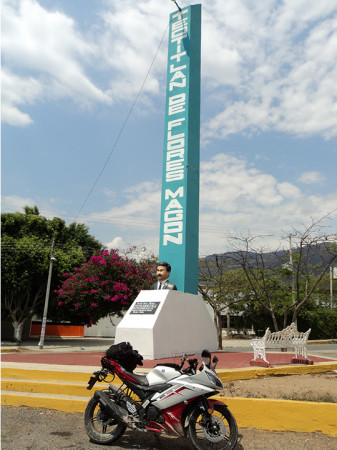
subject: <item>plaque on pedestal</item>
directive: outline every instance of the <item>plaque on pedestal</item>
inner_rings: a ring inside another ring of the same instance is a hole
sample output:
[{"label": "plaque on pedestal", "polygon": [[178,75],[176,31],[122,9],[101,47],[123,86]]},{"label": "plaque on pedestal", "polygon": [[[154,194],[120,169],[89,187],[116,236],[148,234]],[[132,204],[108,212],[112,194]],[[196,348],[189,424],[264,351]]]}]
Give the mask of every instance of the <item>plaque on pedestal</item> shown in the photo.
[{"label": "plaque on pedestal", "polygon": [[128,342],[146,359],[156,359],[179,356],[185,353],[190,354],[199,353],[206,348],[214,352],[217,348],[216,329],[204,302],[200,296],[171,290],[145,290],[140,292],[138,296],[125,315],[116,330],[115,343]]}]

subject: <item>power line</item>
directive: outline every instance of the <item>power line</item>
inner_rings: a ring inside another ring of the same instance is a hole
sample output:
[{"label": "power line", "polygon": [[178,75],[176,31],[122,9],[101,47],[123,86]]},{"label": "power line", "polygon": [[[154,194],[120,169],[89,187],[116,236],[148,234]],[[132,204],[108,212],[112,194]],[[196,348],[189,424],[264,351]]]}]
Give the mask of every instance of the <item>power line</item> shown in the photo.
[{"label": "power line", "polygon": [[89,198],[109,162],[111,156],[117,145],[125,127],[130,117],[143,89],[146,82],[151,71],[165,36],[168,28],[169,24],[168,24],[160,41],[159,45],[152,61],[143,82],[127,115],[118,134],[116,139],[108,156],[103,166],[91,188],[88,193],[79,210],[74,220],[76,221],[82,210],[85,204]]}]

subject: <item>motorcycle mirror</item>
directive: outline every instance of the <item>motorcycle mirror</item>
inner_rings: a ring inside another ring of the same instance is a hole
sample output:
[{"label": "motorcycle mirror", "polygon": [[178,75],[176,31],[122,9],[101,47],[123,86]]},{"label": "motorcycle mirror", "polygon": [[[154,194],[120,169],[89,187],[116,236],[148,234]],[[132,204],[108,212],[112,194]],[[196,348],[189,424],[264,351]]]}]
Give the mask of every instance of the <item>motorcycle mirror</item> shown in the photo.
[{"label": "motorcycle mirror", "polygon": [[215,355],[213,358],[213,362],[212,360],[213,364],[213,368],[215,369],[217,364],[219,360],[217,356]]},{"label": "motorcycle mirror", "polygon": [[210,368],[211,362],[211,353],[206,349],[202,351],[201,356],[202,359],[208,368]]},{"label": "motorcycle mirror", "polygon": [[182,356],[180,368],[181,370],[186,360],[187,356],[187,355],[185,352]]},{"label": "motorcycle mirror", "polygon": [[211,353],[206,349],[202,351],[201,355],[203,358],[207,358],[211,359]]}]

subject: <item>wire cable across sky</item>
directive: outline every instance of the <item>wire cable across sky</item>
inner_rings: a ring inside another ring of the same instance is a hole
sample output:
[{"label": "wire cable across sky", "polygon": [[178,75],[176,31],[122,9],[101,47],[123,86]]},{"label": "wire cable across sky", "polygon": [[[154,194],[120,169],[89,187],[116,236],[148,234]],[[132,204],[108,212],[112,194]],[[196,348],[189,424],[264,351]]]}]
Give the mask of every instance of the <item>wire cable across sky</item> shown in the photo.
[{"label": "wire cable across sky", "polygon": [[142,92],[151,71],[160,49],[163,41],[168,29],[169,23],[168,23],[161,39],[159,45],[152,61],[144,79],[140,88],[135,98],[123,123],[115,141],[109,154],[102,168],[84,200],[74,220],[76,222],[84,206],[88,200],[99,180],[108,164],[113,152],[117,145],[127,123]]}]

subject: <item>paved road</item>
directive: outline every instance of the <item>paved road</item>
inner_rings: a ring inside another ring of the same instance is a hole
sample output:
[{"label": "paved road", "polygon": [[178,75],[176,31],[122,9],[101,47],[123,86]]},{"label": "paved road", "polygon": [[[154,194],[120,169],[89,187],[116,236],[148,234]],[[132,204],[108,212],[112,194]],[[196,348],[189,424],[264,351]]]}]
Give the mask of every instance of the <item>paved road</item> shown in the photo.
[{"label": "paved road", "polygon": [[[105,351],[108,347],[114,343],[114,338],[54,338],[46,337],[42,351],[81,351]],[[252,352],[252,348],[248,339],[224,339],[223,342],[224,351],[235,351]],[[337,353],[337,340],[329,343],[314,343],[319,341],[308,342],[308,350],[323,351],[333,348]],[[40,350],[38,345],[39,339],[35,338],[31,338],[22,342],[20,346],[32,350]],[[6,349],[6,347],[17,347],[13,342],[3,341],[1,344],[2,348]]]},{"label": "paved road", "polygon": [[[90,442],[84,430],[82,414],[74,413],[66,413],[58,411],[34,408],[4,406],[2,410],[2,437],[1,448],[8,450],[30,450],[37,449],[42,450],[59,449],[91,450],[112,449],[169,450],[192,450],[190,443],[183,439],[152,435],[148,433],[137,433],[128,431],[115,445],[108,446],[96,445]],[[328,436],[318,433],[272,432],[250,429],[239,429],[239,442],[235,450],[285,450],[294,449],[298,450],[337,449],[337,437]]]}]

